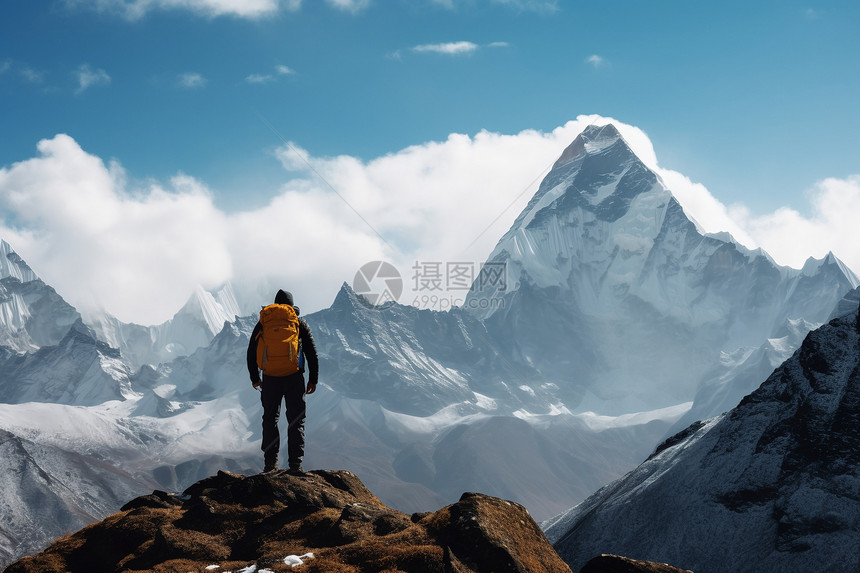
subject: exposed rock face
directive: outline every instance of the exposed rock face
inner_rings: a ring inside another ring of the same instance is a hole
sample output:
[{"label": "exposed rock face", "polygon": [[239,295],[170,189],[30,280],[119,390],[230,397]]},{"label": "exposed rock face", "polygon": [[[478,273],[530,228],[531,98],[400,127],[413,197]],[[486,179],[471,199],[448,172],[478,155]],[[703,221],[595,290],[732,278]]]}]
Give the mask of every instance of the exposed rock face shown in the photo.
[{"label": "exposed rock face", "polygon": [[692,573],[691,571],[679,569],[666,564],[635,560],[615,555],[606,555],[604,554],[592,559],[581,569],[580,573]]},{"label": "exposed rock face", "polygon": [[6,573],[146,571],[205,571],[209,565],[219,565],[218,571],[240,570],[255,565],[257,570],[292,571],[285,558],[313,553],[313,558],[304,558],[300,570],[311,572],[405,571],[426,572],[571,572],[568,566],[560,559],[528,512],[518,504],[475,493],[465,493],[459,502],[432,513],[410,515],[390,509],[379,501],[353,474],[343,471],[315,471],[297,476],[282,471],[248,477],[224,472],[196,483],[179,496],[158,491],[131,501],[118,513],[58,541],[41,554],[22,559],[6,568]]}]

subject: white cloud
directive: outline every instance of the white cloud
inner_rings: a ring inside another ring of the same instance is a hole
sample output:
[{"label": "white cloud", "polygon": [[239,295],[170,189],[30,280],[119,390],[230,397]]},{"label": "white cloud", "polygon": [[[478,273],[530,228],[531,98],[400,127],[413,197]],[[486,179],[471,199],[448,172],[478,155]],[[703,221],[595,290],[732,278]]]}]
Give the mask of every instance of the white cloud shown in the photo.
[{"label": "white cloud", "polygon": [[860,175],[854,175],[843,179],[829,178],[817,183],[807,193],[811,207],[809,215],[804,215],[792,208],[782,207],[769,214],[754,216],[744,206],[734,206],[733,215],[758,243],[779,262],[796,268],[802,266],[808,256],[820,258],[831,251],[856,272],[860,270],[860,228],[857,224],[857,215],[860,211]]},{"label": "white cloud", "polygon": [[493,3],[504,5],[523,11],[530,11],[542,13],[556,13],[559,9],[559,4],[557,0],[492,0]]},{"label": "white cloud", "polygon": [[585,61],[596,69],[605,66],[606,62],[604,58],[596,54],[592,54],[594,55],[589,56]]},{"label": "white cloud", "polygon": [[217,282],[230,274],[230,259],[224,246],[224,216],[215,209],[206,188],[182,174],[172,180],[170,189],[155,185],[134,195],[125,188],[125,175],[118,164],[105,165],[99,158],[86,154],[70,136],[59,135],[38,144],[39,156],[0,170],[0,202],[6,215],[15,218],[11,229],[5,220],[2,236],[38,270],[38,274],[84,312],[102,305],[127,319],[142,321],[161,319],[167,305],[178,310],[196,284]]},{"label": "white cloud", "polygon": [[93,86],[106,85],[110,84],[111,80],[110,76],[102,69],[97,69],[93,70],[88,64],[82,64],[75,72],[78,83],[78,87],[75,91],[76,95],[82,93],[89,88]]},{"label": "white cloud", "polygon": [[4,74],[11,69],[11,62],[7,60],[5,61],[0,62],[0,75]]},{"label": "white cloud", "polygon": [[356,13],[366,8],[370,5],[370,0],[325,0],[329,5],[339,10]]},{"label": "white cloud", "polygon": [[178,85],[183,88],[192,89],[204,87],[208,80],[199,73],[193,72],[187,72],[180,75],[178,79]]},{"label": "white cloud", "polygon": [[[559,5],[558,0],[491,0],[487,3],[501,5],[520,11],[527,11],[550,14],[556,13],[559,9]],[[456,9],[458,4],[474,4],[476,0],[431,0],[432,3],[451,10]]]},{"label": "white cloud", "polygon": [[226,16],[232,16],[253,19],[274,15],[282,5],[287,10],[297,11],[301,5],[301,0],[289,0],[285,1],[275,0],[66,0],[66,4],[70,6],[94,10],[98,12],[115,14],[130,20],[136,20],[141,18],[151,11],[184,9],[207,17]]},{"label": "white cloud", "polygon": [[464,41],[418,45],[412,48],[413,51],[421,53],[434,53],[446,55],[464,55],[473,53],[478,49],[478,45],[472,42]]},{"label": "white cloud", "polygon": [[249,74],[245,79],[246,83],[258,84],[269,83],[275,80],[274,76],[270,74]]},{"label": "white cloud", "polygon": [[274,74],[251,74],[246,76],[245,80],[247,83],[260,84],[270,83],[276,81],[279,76],[295,74],[295,71],[284,65],[276,65]]},{"label": "white cloud", "polygon": [[48,283],[83,312],[100,305],[122,319],[146,323],[162,322],[180,308],[197,284],[212,287],[229,280],[248,309],[269,299],[278,287],[291,289],[305,312],[329,306],[343,281],[351,283],[357,269],[367,261],[384,259],[393,262],[409,285],[414,261],[482,262],[535,192],[541,179],[563,150],[587,124],[613,122],[643,161],[660,175],[684,207],[706,232],[729,231],[749,247],[762,246],[780,262],[798,267],[808,255],[821,256],[831,249],[853,269],[860,268],[860,233],[851,217],[860,211],[860,176],[823,181],[810,191],[811,216],[784,208],[758,217],[740,205],[724,206],[702,185],[659,165],[649,138],[640,129],[600,116],[582,116],[549,132],[528,130],[512,135],[484,132],[475,135],[451,134],[446,140],[416,145],[366,162],[350,156],[314,157],[295,145],[278,149],[277,156],[292,177],[263,208],[230,213],[219,210],[205,184],[181,173],[165,184],[151,183],[142,188],[130,188],[121,166],[88,154],[70,137],[62,134],[38,144],[38,156],[0,169],[0,233]]},{"label": "white cloud", "polygon": [[486,45],[489,47],[492,48],[501,48],[508,47],[511,45],[507,42],[500,41],[496,42],[492,42]]},{"label": "white cloud", "polygon": [[22,76],[28,83],[37,84],[41,84],[44,80],[45,73],[41,71],[26,66],[21,68],[20,72]]}]

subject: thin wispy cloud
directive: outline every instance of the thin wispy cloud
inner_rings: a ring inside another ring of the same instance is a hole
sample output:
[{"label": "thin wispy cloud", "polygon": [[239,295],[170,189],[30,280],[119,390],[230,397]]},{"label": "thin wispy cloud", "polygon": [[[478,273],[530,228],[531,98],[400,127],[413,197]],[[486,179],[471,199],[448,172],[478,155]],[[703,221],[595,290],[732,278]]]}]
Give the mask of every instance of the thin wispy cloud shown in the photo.
[{"label": "thin wispy cloud", "polygon": [[[490,4],[505,6],[520,11],[526,11],[550,14],[557,12],[559,9],[559,2],[556,0],[488,0]],[[470,5],[475,3],[475,0],[431,0],[431,3],[450,10],[455,10],[461,5]]]},{"label": "thin wispy cloud", "polygon": [[245,81],[252,84],[264,84],[276,81],[280,76],[291,75],[295,74],[295,71],[287,66],[283,65],[276,65],[274,73],[266,74],[259,74],[257,73],[246,76]]},{"label": "thin wispy cloud", "polygon": [[[138,20],[155,11],[172,11],[186,10],[204,17],[232,17],[256,20],[273,17],[282,12],[296,12],[302,9],[303,0],[62,0],[68,8],[91,10],[99,13],[112,14],[131,21]],[[343,12],[358,13],[371,5],[371,0],[326,0],[326,4],[330,7]]]},{"label": "thin wispy cloud", "polygon": [[80,94],[94,86],[103,86],[111,84],[111,78],[104,69],[93,69],[87,64],[83,64],[74,72],[78,83],[78,87],[75,91],[76,94]]},{"label": "thin wispy cloud", "polygon": [[558,12],[560,3],[556,0],[492,0],[492,3],[503,5],[522,11],[529,11],[549,14]]},{"label": "thin wispy cloud", "polygon": [[186,89],[195,89],[204,87],[207,83],[207,79],[199,73],[193,72],[187,72],[180,75],[178,81],[179,86]]},{"label": "thin wispy cloud", "polygon": [[325,0],[329,5],[340,10],[353,13],[357,13],[366,8],[370,5],[370,0]]},{"label": "thin wispy cloud", "polygon": [[298,10],[302,1],[294,0],[283,2],[276,0],[118,0],[65,0],[65,4],[72,8],[87,9],[102,13],[113,14],[129,20],[137,20],[142,18],[152,11],[161,10],[187,10],[205,17],[229,16],[253,19],[257,19],[277,14],[282,4],[285,9]]},{"label": "thin wispy cloud", "polygon": [[40,85],[44,83],[47,74],[45,71],[36,69],[22,62],[7,59],[0,62],[0,76],[9,73],[11,78],[12,74],[21,78],[26,83],[34,85]]},{"label": "thin wispy cloud", "polygon": [[25,67],[20,70],[21,75],[28,83],[35,84],[41,84],[44,80],[45,73],[41,71],[29,67]]},{"label": "thin wispy cloud", "polygon": [[[424,44],[411,47],[408,50],[415,53],[448,55],[446,56],[465,56],[473,54],[482,48],[505,48],[510,46],[509,42],[499,41],[489,43],[482,46],[473,42],[467,41],[452,42],[431,44]],[[403,50],[398,50],[387,55],[390,59],[401,60],[403,56]]]},{"label": "thin wispy cloud", "polygon": [[602,56],[596,54],[592,54],[584,61],[592,66],[596,69],[598,69],[605,66],[607,62]]},{"label": "thin wispy cloud", "polygon": [[466,41],[418,45],[411,48],[412,52],[423,53],[432,53],[446,55],[466,55],[474,53],[478,49],[478,45],[472,42]]},{"label": "thin wispy cloud", "polygon": [[245,79],[246,83],[257,84],[271,83],[276,78],[270,74],[249,74]]}]

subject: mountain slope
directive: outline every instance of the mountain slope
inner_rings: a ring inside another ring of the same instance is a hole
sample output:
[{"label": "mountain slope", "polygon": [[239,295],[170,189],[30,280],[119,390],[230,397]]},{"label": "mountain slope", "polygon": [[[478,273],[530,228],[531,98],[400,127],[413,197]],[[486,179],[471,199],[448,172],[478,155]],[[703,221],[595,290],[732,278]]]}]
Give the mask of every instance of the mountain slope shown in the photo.
[{"label": "mountain slope", "polygon": [[0,348],[0,403],[17,404],[28,402],[50,402],[62,404],[86,406],[96,405],[111,400],[122,400],[133,395],[129,379],[130,371],[118,351],[93,338],[92,333],[79,321],[68,331],[63,339],[55,346],[45,346],[29,354],[18,354],[6,348]]},{"label": "mountain slope", "polygon": [[0,524],[0,566],[21,555],[40,550],[52,539],[83,527],[114,511],[130,497],[140,495],[153,487],[153,482],[139,476],[132,476],[96,456],[66,450],[46,444],[38,444],[0,428],[0,475],[5,476],[4,485],[0,492],[0,505],[3,509]]},{"label": "mountain slope", "polygon": [[672,563],[703,573],[732,570],[754,572],[815,570],[856,571],[860,563],[860,424],[860,320],[856,310],[810,333],[793,356],[728,414],[692,426],[662,446],[651,458],[625,477],[601,489],[582,504],[544,524],[548,537],[575,571],[596,549]]}]

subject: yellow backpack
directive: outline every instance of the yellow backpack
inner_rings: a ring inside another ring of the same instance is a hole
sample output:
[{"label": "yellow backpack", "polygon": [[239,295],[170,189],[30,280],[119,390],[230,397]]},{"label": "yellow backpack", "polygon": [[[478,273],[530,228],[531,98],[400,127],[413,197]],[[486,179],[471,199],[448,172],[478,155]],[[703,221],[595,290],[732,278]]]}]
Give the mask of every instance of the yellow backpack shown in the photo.
[{"label": "yellow backpack", "polygon": [[300,368],[299,359],[299,321],[293,306],[282,304],[273,304],[263,308],[260,313],[260,323],[262,328],[257,338],[257,364],[266,376],[285,376],[298,372]]}]

